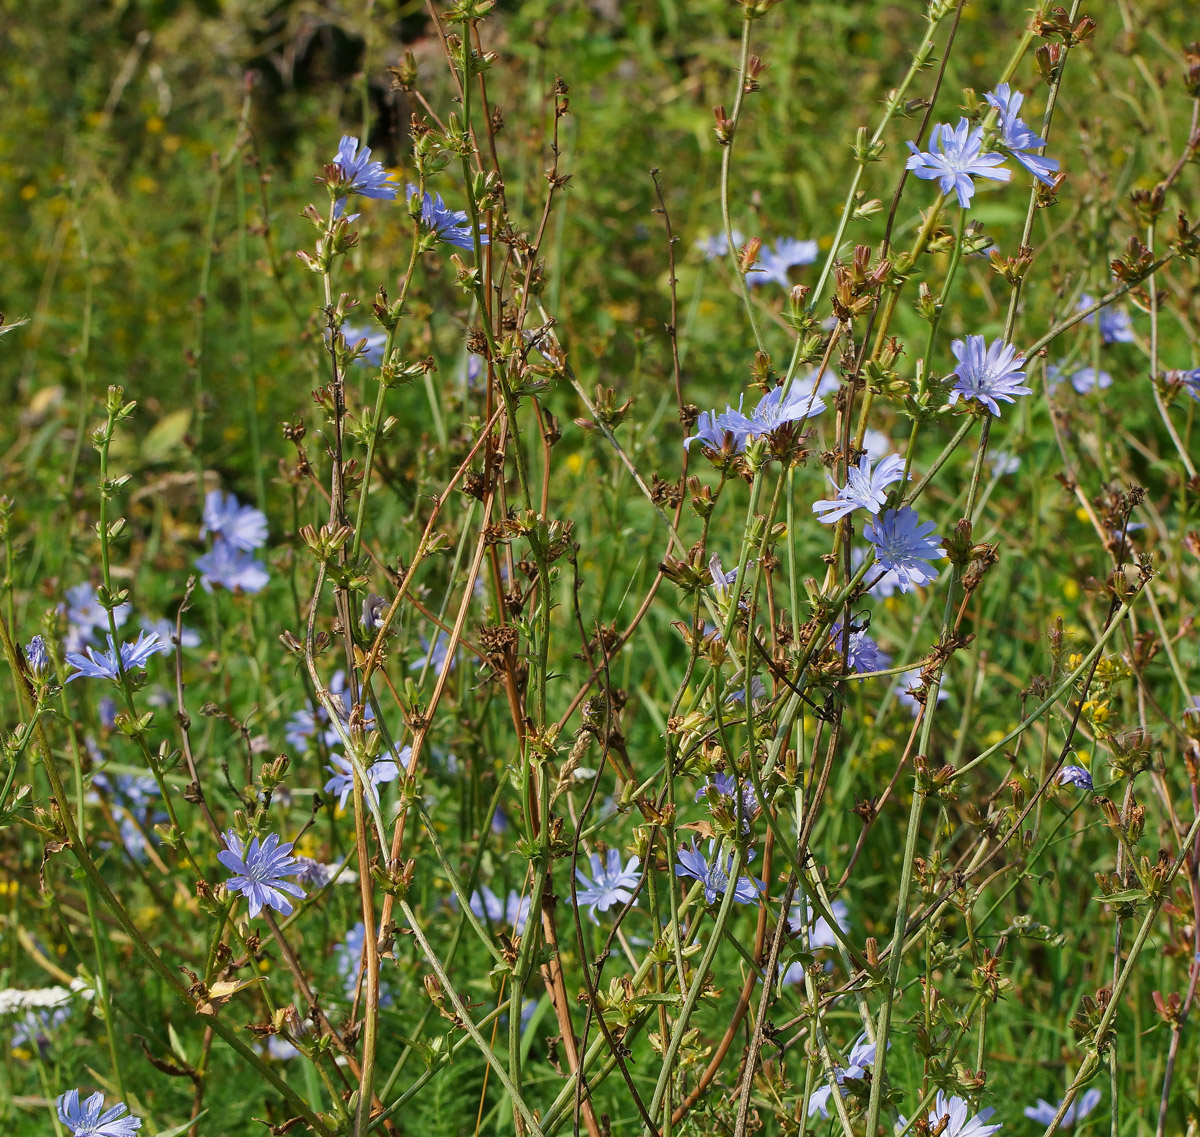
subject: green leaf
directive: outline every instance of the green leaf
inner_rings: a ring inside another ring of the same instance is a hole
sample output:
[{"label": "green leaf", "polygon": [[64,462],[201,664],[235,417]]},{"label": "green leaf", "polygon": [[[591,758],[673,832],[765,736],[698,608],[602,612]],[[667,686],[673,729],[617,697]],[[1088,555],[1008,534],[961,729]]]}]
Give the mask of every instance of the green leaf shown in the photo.
[{"label": "green leaf", "polygon": [[1108,895],[1095,895],[1092,899],[1099,902],[1111,904],[1118,903],[1134,903],[1146,899],[1146,894],[1144,890],[1135,888],[1118,891]]},{"label": "green leaf", "polygon": [[179,1125],[159,1132],[155,1137],[179,1137],[190,1129],[192,1125],[207,1113],[208,1109],[206,1108],[189,1120]]},{"label": "green leaf", "polygon": [[177,449],[190,425],[192,411],[185,408],[168,413],[153,426],[144,438],[141,447],[141,456],[146,463],[154,463],[166,461],[176,456]]}]

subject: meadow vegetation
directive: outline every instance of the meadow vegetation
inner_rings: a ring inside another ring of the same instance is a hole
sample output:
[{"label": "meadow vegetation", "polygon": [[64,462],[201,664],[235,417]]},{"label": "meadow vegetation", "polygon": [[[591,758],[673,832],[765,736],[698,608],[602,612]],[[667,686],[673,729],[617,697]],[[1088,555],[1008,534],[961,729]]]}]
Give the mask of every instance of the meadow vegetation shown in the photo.
[{"label": "meadow vegetation", "polygon": [[1171,0],[1022,5],[994,0],[562,0],[138,2],[118,7],[68,1],[8,8],[0,146],[2,438],[0,628],[8,679],[0,686],[0,1128],[16,1137],[240,1137],[253,1134],[782,1135],[1195,1134],[1200,1128],[1200,1051],[1191,1014],[1200,982],[1200,476],[1200,233],[1200,44],[1191,6]]}]

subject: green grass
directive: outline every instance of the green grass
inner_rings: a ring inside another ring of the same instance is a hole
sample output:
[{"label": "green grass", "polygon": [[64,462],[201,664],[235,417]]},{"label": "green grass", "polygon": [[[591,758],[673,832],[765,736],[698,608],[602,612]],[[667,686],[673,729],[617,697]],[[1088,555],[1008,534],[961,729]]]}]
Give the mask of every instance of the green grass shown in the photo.
[{"label": "green grass", "polygon": [[[969,214],[911,175],[892,207],[906,156],[936,90],[929,125],[972,113],[1006,72],[1038,130],[1048,96],[1027,8],[992,1],[948,7],[899,107],[886,109],[930,23],[916,4],[779,4],[749,23],[750,51],[766,64],[744,102],[729,158],[728,218],[747,239],[815,238],[819,259],[792,271],[796,300],[770,282],[745,291],[730,257],[706,261],[695,243],[725,229],[714,107],[735,108],[743,10],[720,2],[521,2],[481,19],[492,132],[472,79],[467,160],[504,183],[469,187],[453,145],[423,172],[451,209],[490,208],[492,241],[474,289],[475,251],[433,242],[417,257],[406,203],[355,199],[357,241],[315,273],[301,259],[329,229],[324,171],[342,134],[365,136],[399,181],[419,181],[410,116],[453,133],[460,92],[424,6],[40,5],[9,12],[0,165],[4,313],[0,616],[14,646],[44,634],[55,660],[52,680],[28,684],[14,653],[0,698],[6,742],[0,765],[1,988],[92,984],[42,1046],[7,1044],[17,1018],[0,1017],[0,1125],[18,1137],[52,1131],[53,1098],[74,1087],[128,1102],[146,1134],[185,1133],[231,1137],[273,1126],[356,1135],[357,1065],[374,1050],[372,1086],[397,1133],[528,1133],[503,1079],[559,1134],[572,1126],[574,1054],[548,993],[561,967],[563,1008],[599,1082],[578,1130],[637,1134],[704,1085],[693,1106],[662,1133],[745,1133],[739,1085],[750,1091],[749,1124],[771,1134],[842,1133],[839,1117],[803,1119],[808,1094],[891,1000],[886,1078],[846,1083],[849,1132],[887,1131],[939,1088],[995,1110],[1007,1133],[1045,1133],[1022,1109],[1085,1081],[1104,1095],[1079,1129],[1128,1137],[1191,1132],[1200,1113],[1200,1055],[1190,1020],[1200,892],[1194,863],[1159,888],[1197,816],[1196,689],[1196,403],[1171,377],[1197,360],[1195,253],[1175,218],[1196,208],[1195,83],[1187,90],[1189,11],[1161,0],[1097,7],[1098,30],[1069,51],[1047,137],[1068,177],[1032,214],[1032,258],[1018,297],[984,252],[1016,257],[1030,204],[1030,177],[978,183]],[[812,515],[861,425],[884,433],[920,482],[961,427],[967,430],[915,503],[943,538],[970,516],[975,560],[906,595],[841,597],[848,548],[867,549],[860,510],[846,544]],[[890,260],[829,353],[834,378],[867,361],[786,457],[752,469],[681,447],[697,411],[758,401],[764,385],[805,380],[828,347],[836,265],[864,246],[876,265],[886,236]],[[364,914],[356,883],[309,889],[280,942],[230,893],[213,824],[298,840],[297,852],[368,875],[371,918],[388,912],[379,1006],[347,989],[335,949]],[[368,594],[389,605],[416,562],[371,670],[376,732],[342,729],[367,763],[375,743],[421,746],[415,777],[386,784],[379,817],[322,789],[346,737],[289,738],[289,720],[353,662],[360,681],[377,632],[357,619]],[[1028,361],[1028,395],[988,422],[945,400],[953,340],[975,333],[1027,348],[1108,290],[1133,238],[1171,261],[1119,298],[1133,341],[1105,344],[1095,322],[1071,326]],[[131,620],[183,617],[200,642],[177,657],[161,653],[122,684],[65,680],[66,590],[83,582],[129,591]],[[205,492],[219,488],[267,513],[269,586],[253,596],[193,588]],[[779,960],[810,965],[798,986],[748,983],[772,952],[783,896],[798,874],[847,906],[845,944],[807,951],[802,936],[779,936]],[[677,848],[714,830],[770,890],[767,903],[709,908],[673,874]],[[340,462],[329,323],[370,327],[380,288],[402,306],[386,390],[377,366],[346,365]],[[571,865],[609,848],[642,858],[644,885],[628,913],[572,911]],[[462,885],[548,898],[526,935],[465,919],[450,872]],[[742,842],[736,816],[695,797],[710,772],[737,768],[771,803]],[[867,615],[891,673],[848,682],[829,624]],[[306,1056],[264,1059],[263,1032],[288,1003],[310,1013],[298,973],[327,1018],[298,1039]],[[314,557],[340,484],[353,528],[366,464],[372,473],[357,539]],[[752,719],[722,699],[747,650],[768,690]],[[856,138],[887,120],[837,249]],[[422,647],[462,611],[457,664],[441,684]],[[731,613],[705,575],[712,554],[742,571],[747,609]],[[493,309],[494,374],[468,381],[468,343],[481,347],[480,295]],[[212,982],[259,979],[204,1016],[183,967]],[[1046,366],[1107,371],[1106,390],[1047,389]],[[942,688],[919,718],[900,700],[902,663]],[[922,918],[898,964],[859,971],[894,939],[897,913]],[[110,787],[115,776],[155,773],[147,804],[134,811]],[[1053,783],[1060,762],[1090,767],[1096,794]],[[513,987],[536,1004],[526,1027],[509,1030]],[[720,619],[736,659],[691,629]],[[414,90],[390,85],[407,50],[417,65]],[[664,925],[694,944],[681,974]],[[414,913],[443,978],[439,981],[398,900]],[[934,327],[921,309],[919,287],[945,302]],[[1115,1013],[1097,1038],[1107,988],[1121,982]],[[181,827],[163,840],[162,786]],[[1065,682],[1104,636],[1095,671]],[[549,329],[531,351],[512,322]],[[484,454],[506,448],[489,491]],[[627,1070],[604,1064],[619,1034]],[[469,481],[446,490],[470,453]],[[132,825],[150,853],[125,849]]]}]

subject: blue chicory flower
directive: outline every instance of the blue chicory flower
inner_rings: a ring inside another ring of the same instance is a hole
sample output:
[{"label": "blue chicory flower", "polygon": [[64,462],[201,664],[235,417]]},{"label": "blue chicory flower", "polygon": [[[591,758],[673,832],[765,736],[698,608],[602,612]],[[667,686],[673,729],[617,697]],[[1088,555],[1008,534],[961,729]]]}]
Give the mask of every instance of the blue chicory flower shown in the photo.
[{"label": "blue chicory flower", "polygon": [[[849,636],[847,649],[846,666],[852,671],[858,673],[882,671],[890,665],[892,658],[889,653],[883,651],[864,629],[856,630],[852,626]],[[839,620],[830,630],[829,643],[840,652],[842,643],[842,625]]]},{"label": "blue chicory flower", "polygon": [[252,553],[235,547],[218,536],[209,552],[197,558],[194,565],[201,571],[201,584],[210,594],[216,585],[233,592],[258,593],[269,584],[269,575],[262,561],[254,557]]},{"label": "blue chicory flower", "polygon": [[120,1101],[103,1113],[104,1098],[102,1093],[98,1091],[81,1103],[78,1089],[73,1089],[57,1098],[57,1111],[60,1122],[69,1129],[71,1137],[131,1137],[142,1125],[141,1119],[130,1114],[125,1103]]},{"label": "blue chicory flower", "polygon": [[1090,366],[1085,366],[1076,370],[1070,377],[1071,386],[1078,394],[1085,395],[1094,390],[1101,391],[1108,389],[1113,384],[1113,377],[1108,371]]},{"label": "blue chicory flower", "polygon": [[225,868],[235,874],[226,884],[230,892],[243,892],[249,903],[249,917],[256,918],[265,906],[275,909],[285,917],[294,910],[288,895],[303,898],[306,892],[299,885],[284,879],[297,874],[298,864],[290,854],[293,847],[291,842],[281,843],[277,834],[270,834],[263,842],[254,836],[247,848],[234,829],[229,829],[224,836],[226,848],[218,853],[218,859]]},{"label": "blue chicory flower", "polygon": [[1200,368],[1189,370],[1176,370],[1168,373],[1170,378],[1181,385],[1184,392],[1190,396],[1193,400],[1200,401]]},{"label": "blue chicory flower", "polygon": [[[1072,1127],[1094,1110],[1101,1100],[1102,1094],[1097,1087],[1088,1090],[1068,1106],[1059,1123],[1059,1128],[1063,1129]],[[1024,1107],[1024,1116],[1041,1125],[1051,1125],[1062,1103],[1061,1098],[1057,1105],[1053,1105],[1039,1098],[1036,1106]]]},{"label": "blue chicory flower", "polygon": [[752,823],[761,811],[757,795],[752,782],[748,779],[742,783],[739,796],[737,779],[728,773],[718,772],[710,777],[704,786],[697,790],[695,797],[697,802],[707,798],[709,789],[714,790],[720,797],[728,799],[735,807],[735,812],[740,818],[743,835],[748,835],[752,828]]},{"label": "blue chicory flower", "polygon": [[[921,669],[915,668],[900,675],[895,690],[898,703],[908,708],[914,717],[920,713],[923,705],[913,693],[913,688],[918,688],[922,685],[921,674]],[[939,704],[949,698],[948,692],[939,683],[937,700]]]},{"label": "blue chicory flower", "polygon": [[[717,855],[717,841],[709,842],[709,858],[701,854],[694,840],[691,846],[682,846],[678,851],[675,871],[676,877],[689,877],[700,881],[704,888],[705,903],[711,907],[728,890],[735,854],[732,848],[721,855]],[[758,900],[763,883],[750,876],[741,876],[734,884],[733,898],[736,903],[749,904]]]},{"label": "blue chicory flower", "polygon": [[1073,785],[1089,791],[1093,790],[1093,780],[1091,774],[1086,768],[1079,765],[1066,765],[1060,769],[1055,779],[1059,785]]},{"label": "blue chicory flower", "polygon": [[[334,217],[342,217],[346,201],[349,195],[355,194],[370,198],[384,200],[393,200],[399,195],[399,186],[389,180],[389,175],[380,162],[371,160],[371,148],[364,146],[360,148],[359,140],[352,136],[342,136],[333,162],[339,171],[330,184],[336,195]],[[354,220],[358,215],[354,214],[347,217],[348,222]]]},{"label": "blue chicory flower", "polygon": [[49,658],[43,637],[36,634],[24,648],[26,666],[31,677],[39,680],[45,677],[49,669]]},{"label": "blue chicory flower", "polygon": [[157,783],[151,775],[107,774],[101,770],[93,776],[92,787],[107,798],[113,818],[117,824],[122,843],[130,857],[140,862],[146,859],[146,832],[153,832],[154,825],[170,820],[168,814],[159,807],[160,793]]},{"label": "blue chicory flower", "polygon": [[823,412],[827,407],[819,395],[804,384],[796,382],[784,398],[782,387],[774,388],[763,397],[749,416],[744,413],[741,399],[737,409],[727,405],[724,412],[701,412],[695,424],[696,433],[684,440],[685,450],[696,440],[709,449],[721,450],[728,440],[732,451],[743,453],[750,439],[767,435],[785,425],[802,422]]},{"label": "blue chicory flower", "polygon": [[[421,199],[421,223],[428,230],[436,233],[442,241],[467,251],[474,251],[474,241],[467,212],[452,210],[447,207],[440,194],[432,194],[426,191]],[[480,223],[479,241],[482,246],[490,242],[484,225]],[[410,199],[419,193],[418,187],[410,183],[405,189]]]},{"label": "blue chicory flower", "polygon": [[[105,634],[110,630],[107,611],[100,605],[95,589],[90,583],[84,582],[66,590],[66,614],[70,627],[65,646],[68,651],[79,651],[86,645],[93,642],[94,633],[98,630]],[[131,603],[122,603],[113,610],[113,621],[118,630],[124,625],[132,609]]]},{"label": "blue chicory flower", "polygon": [[819,515],[821,523],[832,524],[861,507],[876,516],[885,503],[887,487],[903,479],[905,463],[903,459],[895,455],[885,456],[873,472],[870,454],[864,454],[859,461],[859,465],[848,467],[846,485],[840,488],[833,482],[838,497],[831,501],[816,501],[812,507],[813,512]]},{"label": "blue chicory flower", "polygon": [[[865,1034],[859,1036],[852,1047],[844,1066],[838,1064],[834,1069],[834,1078],[841,1092],[845,1095],[844,1083],[848,1081],[861,1080],[865,1078],[867,1071],[873,1068],[876,1054],[876,1043],[868,1041]],[[826,1084],[813,1091],[809,1100],[808,1117],[818,1113],[824,1118],[829,1118],[828,1101],[832,1094],[832,1087]]]},{"label": "blue chicory flower", "polygon": [[603,862],[598,854],[592,853],[589,858],[591,879],[577,866],[575,873],[579,888],[576,895],[580,906],[588,906],[591,919],[597,923],[596,912],[605,913],[614,906],[628,904],[632,898],[636,904],[634,893],[640,878],[640,859],[635,856],[630,857],[622,868],[619,850],[610,847]]},{"label": "blue chicory flower", "polygon": [[268,525],[265,513],[251,506],[241,504],[235,495],[215,489],[206,495],[203,513],[203,521],[200,533],[201,539],[211,533],[227,542],[233,548],[244,551],[252,551],[264,545],[268,538]]},{"label": "blue chicory flower", "polygon": [[[714,554],[710,557],[709,566],[709,571],[712,581],[713,593],[719,604],[726,605],[731,602],[733,595],[733,587],[737,581],[738,571],[736,566],[727,572],[723,568],[721,560],[718,554]],[[746,568],[750,568],[753,562],[748,562]]]},{"label": "blue chicory flower", "polygon": [[[364,796],[368,802],[378,803],[378,788],[395,780],[400,776],[402,765],[406,772],[412,764],[412,746],[405,746],[393,756],[378,758],[366,771],[367,777],[364,787]],[[331,764],[326,766],[333,776],[324,785],[324,792],[338,794],[338,809],[344,809],[349,796],[353,791],[353,764],[347,756],[341,753],[331,754]]]},{"label": "blue chicory flower", "polygon": [[[990,1106],[973,1117],[968,1115],[968,1102],[956,1096],[947,1097],[945,1093],[939,1090],[927,1118],[931,1132],[939,1132],[942,1137],[988,1137],[1003,1127],[1002,1123],[986,1124],[995,1111]],[[900,1116],[900,1126],[908,1126],[907,1118]]]},{"label": "blue chicory flower", "polygon": [[527,895],[523,896],[515,889],[509,891],[506,900],[502,900],[486,885],[470,894],[470,910],[480,919],[487,918],[492,924],[509,926],[518,935],[523,934],[530,910],[532,898]]},{"label": "blue chicory flower", "polygon": [[[432,642],[422,633],[418,633],[423,653],[409,666],[411,671],[423,670],[427,665],[435,673],[440,673],[446,661],[449,646],[450,636],[444,631],[439,628]],[[455,665],[456,660],[452,660],[450,666],[452,670]]]},{"label": "blue chicory flower", "polygon": [[994,477],[1000,477],[1013,474],[1020,470],[1021,459],[1016,455],[1004,450],[997,450],[989,453],[986,459]]},{"label": "blue chicory flower", "polygon": [[937,536],[931,537],[935,522],[922,523],[914,508],[906,506],[899,509],[889,509],[881,517],[873,518],[864,526],[864,535],[873,546],[879,567],[896,573],[898,587],[905,594],[914,586],[926,584],[936,579],[938,574],[928,563],[943,556]]},{"label": "blue chicory flower", "polygon": [[[787,920],[788,926],[793,935],[798,935],[807,926],[809,950],[815,950],[834,947],[837,942],[836,935],[824,916],[818,916],[814,919],[814,911],[809,901],[803,900],[803,915],[798,905],[789,912]],[[828,906],[838,929],[844,933],[848,930],[848,905],[843,901],[835,898]]]},{"label": "blue chicory flower", "polygon": [[721,450],[728,442],[731,450],[739,453],[744,451],[749,437],[750,430],[748,417],[741,413],[740,404],[737,411],[727,405],[725,412],[700,412],[695,424],[696,433],[684,440],[684,448],[689,450],[692,443],[698,441],[705,447],[714,450]]},{"label": "blue chicory flower", "polygon": [[363,342],[362,349],[353,361],[356,366],[378,368],[382,366],[389,333],[381,330],[373,330],[367,327],[345,323],[340,330],[347,345],[353,347]]},{"label": "blue chicory flower", "polygon": [[953,374],[958,378],[949,395],[950,402],[955,403],[960,398],[977,400],[986,406],[993,415],[1000,416],[998,401],[1015,402],[1014,396],[1032,394],[1031,389],[1017,382],[1025,377],[1022,358],[1011,345],[998,338],[989,347],[984,337],[979,335],[968,335],[965,340],[953,340],[951,348],[958,363]]},{"label": "blue chicory flower", "polygon": [[790,268],[812,264],[818,257],[818,243],[814,240],[803,240],[791,238],[780,238],[771,246],[763,245],[756,265],[751,268],[745,279],[750,287],[767,281],[774,281],[786,290],[791,288],[788,272]]},{"label": "blue chicory flower", "polygon": [[[1123,308],[1109,306],[1092,313],[1084,318],[1083,323],[1088,324],[1096,323],[1098,318],[1100,335],[1105,344],[1134,342],[1134,334],[1130,317],[1127,311]],[[1081,311],[1091,307],[1096,301],[1092,295],[1085,293],[1080,296],[1076,311]]]},{"label": "blue chicory flower", "polygon": [[1046,141],[1035,133],[1018,115],[1025,97],[1022,93],[1011,90],[1008,83],[1000,83],[994,91],[985,95],[986,101],[999,111],[998,138],[999,145],[1010,152],[1014,159],[1024,167],[1040,181],[1048,185],[1054,185],[1054,175],[1059,169],[1059,161],[1032,152],[1046,146]]},{"label": "blue chicory flower", "polygon": [[[701,252],[705,259],[711,261],[718,260],[728,255],[730,248],[729,242],[724,231],[705,238],[697,238],[695,242],[696,249]],[[743,233],[736,228],[731,230],[732,234],[734,247],[740,247],[746,242]]]},{"label": "blue chicory flower", "polygon": [[[176,621],[165,618],[153,619],[143,617],[141,621],[141,627],[143,631],[156,635],[167,646],[163,649],[169,653],[173,653],[175,649],[174,637],[176,628]],[[182,626],[180,639],[182,647],[191,648],[199,646],[201,638],[198,632],[190,627]]]},{"label": "blue chicory flower", "polygon": [[863,444],[863,451],[876,460],[881,459],[894,451],[890,438],[884,432],[868,427],[864,433]]},{"label": "blue chicory flower", "polygon": [[82,653],[68,652],[65,659],[78,670],[67,679],[68,683],[80,677],[118,679],[121,670],[128,672],[136,668],[145,669],[148,659],[156,653],[167,650],[169,645],[162,642],[157,635],[142,632],[134,643],[122,643],[118,649],[110,634],[108,638],[109,651],[98,651],[92,647],[86,647]]},{"label": "blue chicory flower", "polygon": [[766,435],[785,425],[802,422],[823,412],[826,408],[824,401],[811,389],[806,390],[801,383],[794,383],[784,399],[783,387],[776,387],[763,396],[748,420],[748,434],[751,438]]},{"label": "blue chicory flower", "polygon": [[1004,155],[983,151],[983,126],[972,127],[964,116],[956,128],[944,123],[935,126],[931,135],[928,151],[921,151],[913,141],[906,142],[912,154],[905,167],[924,180],[938,180],[942,195],[956,193],[961,207],[967,208],[975,191],[973,177],[983,177],[1000,181],[1010,180],[1011,172],[1003,166]]}]

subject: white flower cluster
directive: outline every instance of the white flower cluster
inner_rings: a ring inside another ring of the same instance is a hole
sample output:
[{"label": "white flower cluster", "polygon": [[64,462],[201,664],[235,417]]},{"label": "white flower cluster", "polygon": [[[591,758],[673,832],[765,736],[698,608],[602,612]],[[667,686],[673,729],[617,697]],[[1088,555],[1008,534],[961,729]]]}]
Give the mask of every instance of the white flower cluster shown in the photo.
[{"label": "white flower cluster", "polygon": [[0,1015],[13,1014],[36,1009],[53,1009],[67,1004],[75,994],[88,999],[94,998],[95,991],[86,981],[79,978],[70,980],[70,987],[55,986],[47,988],[27,989],[11,988],[0,990]]}]

